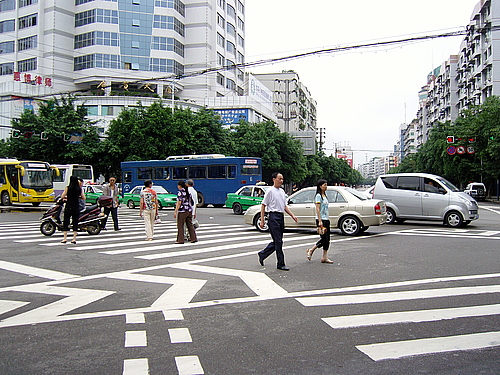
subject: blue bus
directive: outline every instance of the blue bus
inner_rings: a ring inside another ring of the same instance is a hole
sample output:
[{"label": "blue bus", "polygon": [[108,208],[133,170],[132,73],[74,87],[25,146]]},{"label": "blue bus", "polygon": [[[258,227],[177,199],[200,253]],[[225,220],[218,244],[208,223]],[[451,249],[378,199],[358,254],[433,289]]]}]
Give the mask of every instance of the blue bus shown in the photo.
[{"label": "blue bus", "polygon": [[152,180],[156,185],[160,185],[171,192],[177,194],[177,181],[191,179],[195,182],[194,186],[198,193],[198,206],[203,207],[210,204],[220,208],[224,205],[227,193],[233,193],[243,185],[256,183],[262,180],[262,172],[261,159],[252,157],[229,157],[219,154],[205,154],[203,155],[189,155],[171,156],[164,160],[131,161],[121,162],[122,176],[122,192],[126,193],[136,186],[143,186],[145,180]]}]

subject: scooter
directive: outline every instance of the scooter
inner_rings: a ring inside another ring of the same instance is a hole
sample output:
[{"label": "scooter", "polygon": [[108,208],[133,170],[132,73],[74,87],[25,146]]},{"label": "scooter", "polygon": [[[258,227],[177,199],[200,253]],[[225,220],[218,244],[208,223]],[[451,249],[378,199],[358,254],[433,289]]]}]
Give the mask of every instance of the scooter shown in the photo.
[{"label": "scooter", "polygon": [[[78,224],[78,231],[86,231],[90,235],[96,235],[100,233],[103,225],[103,219],[108,216],[102,213],[101,207],[109,205],[110,198],[104,196],[99,198],[98,204],[91,205],[80,212]],[[61,212],[63,211],[64,201],[59,198],[55,202],[43,215],[40,219],[41,220],[40,231],[46,236],[50,236],[54,234],[56,230],[63,231],[63,223],[61,219]]]}]

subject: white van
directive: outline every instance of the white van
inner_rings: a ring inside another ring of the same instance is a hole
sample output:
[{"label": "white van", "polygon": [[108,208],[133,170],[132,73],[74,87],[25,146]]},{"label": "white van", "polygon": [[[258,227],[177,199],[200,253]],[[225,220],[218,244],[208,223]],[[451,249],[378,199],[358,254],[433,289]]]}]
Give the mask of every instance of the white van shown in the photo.
[{"label": "white van", "polygon": [[429,220],[442,221],[446,225],[452,227],[459,227],[464,226],[479,218],[477,202],[470,196],[462,192],[451,183],[442,177],[430,174],[420,173],[401,173],[384,175],[377,178],[373,195],[374,199],[382,199],[386,201],[387,209],[387,223],[402,222],[407,219],[416,220]]}]

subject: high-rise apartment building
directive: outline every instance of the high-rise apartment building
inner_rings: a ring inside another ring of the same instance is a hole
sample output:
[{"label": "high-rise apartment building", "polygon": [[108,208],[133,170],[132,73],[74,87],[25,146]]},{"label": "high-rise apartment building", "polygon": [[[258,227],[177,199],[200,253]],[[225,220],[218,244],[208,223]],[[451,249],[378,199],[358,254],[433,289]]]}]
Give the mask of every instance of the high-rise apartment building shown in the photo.
[{"label": "high-rise apartment building", "polygon": [[37,106],[32,98],[46,98],[51,95],[66,93],[78,93],[83,101],[89,102],[90,114],[97,116],[116,115],[122,107],[138,100],[129,96],[153,96],[162,97],[189,105],[203,107],[208,98],[240,96],[245,94],[245,73],[236,64],[245,62],[245,0],[0,0],[0,138],[8,137],[10,130],[10,118],[19,116],[23,109]]}]

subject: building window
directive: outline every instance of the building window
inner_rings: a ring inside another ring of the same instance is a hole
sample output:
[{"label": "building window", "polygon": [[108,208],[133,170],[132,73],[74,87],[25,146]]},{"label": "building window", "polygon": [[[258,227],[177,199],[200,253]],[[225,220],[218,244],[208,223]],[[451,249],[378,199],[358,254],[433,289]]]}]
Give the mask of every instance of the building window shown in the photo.
[{"label": "building window", "polygon": [[217,44],[223,48],[225,48],[225,39],[221,34],[217,33]]},{"label": "building window", "polygon": [[184,45],[177,40],[173,38],[159,37],[153,37],[152,47],[151,48],[155,50],[173,51],[174,52],[183,57],[184,57]]},{"label": "building window", "polygon": [[241,69],[237,69],[237,78],[242,81],[244,80],[244,73]]},{"label": "building window", "polygon": [[25,38],[19,39],[18,40],[18,51],[24,51],[22,50],[32,49],[37,47],[37,35],[36,35]]},{"label": "building window", "polygon": [[15,8],[15,0],[3,0],[1,1],[0,2],[0,12],[12,10],[16,9]]},{"label": "building window", "polygon": [[236,18],[236,12],[234,7],[229,4],[227,4],[227,14],[234,19]]},{"label": "building window", "polygon": [[29,59],[23,60],[17,62],[17,71],[20,72],[32,71],[37,69],[37,58],[33,58]]},{"label": "building window", "polygon": [[242,14],[244,14],[245,8],[242,2],[238,0],[237,3],[237,7],[238,11]]},{"label": "building window", "polygon": [[8,20],[0,22],[0,33],[9,32],[15,31],[15,20]]},{"label": "building window", "polygon": [[13,74],[14,70],[14,63],[12,62],[8,63],[6,63],[0,64],[0,75],[8,75]]},{"label": "building window", "polygon": [[155,6],[160,7],[175,9],[177,12],[183,16],[185,16],[185,5],[179,0],[155,0]]},{"label": "building window", "polygon": [[226,64],[227,70],[231,71],[235,71],[236,69],[235,63],[232,61],[228,59],[226,59]]},{"label": "building window", "polygon": [[32,5],[38,3],[38,0],[19,0],[19,8],[26,6]]},{"label": "building window", "polygon": [[238,34],[237,38],[238,44],[239,46],[244,47],[244,38],[240,35]]},{"label": "building window", "polygon": [[97,31],[95,33],[95,44],[99,45],[114,46],[119,46],[119,42],[118,33],[109,32]]},{"label": "building window", "polygon": [[117,24],[118,24],[118,11],[116,10],[102,9],[97,9],[97,13],[96,22],[102,23]]},{"label": "building window", "polygon": [[184,24],[183,24],[178,20],[174,17],[170,16],[156,15],[154,15],[153,27],[155,28],[164,29],[170,29],[175,31],[182,36],[184,36]]},{"label": "building window", "polygon": [[221,73],[217,73],[217,83],[223,86],[224,86],[224,77]]},{"label": "building window", "polygon": [[227,22],[227,28],[226,28],[228,33],[234,37],[236,37],[236,28],[231,23]]},{"label": "building window", "polygon": [[239,52],[237,54],[237,60],[238,64],[244,64],[244,55]]},{"label": "building window", "polygon": [[228,41],[227,42],[226,50],[230,53],[234,55],[236,54],[236,48],[234,44],[232,42]]},{"label": "building window", "polygon": [[227,78],[226,81],[226,88],[231,90],[235,90],[236,89],[236,85],[234,81],[231,79]]},{"label": "building window", "polygon": [[5,42],[1,42],[0,45],[0,54],[13,53],[15,48],[15,42],[13,41],[9,41]]},{"label": "building window", "polygon": [[[93,0],[75,0],[75,5],[79,5],[90,2],[95,1]],[[117,0],[105,0],[103,1],[117,2]]]},{"label": "building window", "polygon": [[75,27],[77,27],[96,22],[95,21],[95,15],[96,11],[97,10],[94,9],[90,10],[75,14]]},{"label": "building window", "polygon": [[224,29],[225,27],[225,20],[218,12],[217,15],[217,23],[220,27]]},{"label": "building window", "polygon": [[177,75],[180,75],[184,73],[184,69],[183,65],[174,60],[168,59],[150,58],[150,70],[153,71],[162,72],[173,73]]},{"label": "building window", "polygon": [[19,29],[22,29],[30,27],[37,25],[37,15],[36,13],[23,17],[21,17],[20,16],[18,26],[19,24]]},{"label": "building window", "polygon": [[87,55],[81,56],[74,58],[74,71],[81,70],[91,68],[101,68],[120,69],[120,55],[98,54]]},{"label": "building window", "polygon": [[244,30],[244,22],[239,16],[237,19],[237,25],[239,29]]},{"label": "building window", "polygon": [[140,20],[136,19],[133,19],[132,22],[132,26],[136,27],[140,27]]},{"label": "building window", "polygon": [[221,7],[223,9],[225,9],[226,2],[224,1],[226,0],[218,0],[218,4],[220,8]]},{"label": "building window", "polygon": [[219,53],[217,53],[217,64],[220,66],[224,66],[225,59],[223,55]]}]

